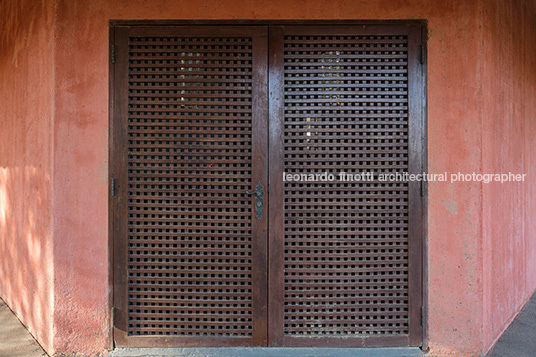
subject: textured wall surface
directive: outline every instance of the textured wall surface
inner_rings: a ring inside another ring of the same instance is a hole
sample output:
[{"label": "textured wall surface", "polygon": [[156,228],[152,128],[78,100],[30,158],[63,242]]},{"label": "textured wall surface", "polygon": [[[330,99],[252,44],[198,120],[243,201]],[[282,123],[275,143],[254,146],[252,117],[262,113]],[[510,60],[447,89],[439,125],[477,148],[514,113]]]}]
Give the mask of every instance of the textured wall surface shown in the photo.
[{"label": "textured wall surface", "polygon": [[[536,128],[535,118],[535,10],[530,1],[455,1],[443,2],[420,0],[396,1],[315,0],[305,1],[272,0],[261,5],[255,0],[148,1],[144,0],[57,0],[54,6],[31,2],[33,11],[23,9],[25,2],[2,2],[0,16],[0,28],[8,27],[9,33],[0,37],[8,54],[0,54],[2,101],[1,139],[0,224],[0,257],[9,256],[13,263],[3,264],[0,273],[7,283],[0,282],[0,292],[51,352],[90,354],[104,351],[109,344],[108,221],[108,84],[109,19],[428,19],[428,144],[430,172],[527,172],[529,184],[433,183],[429,184],[429,258],[428,262],[429,340],[431,351],[438,354],[477,355],[487,351],[536,287],[536,225],[530,217],[536,208],[535,174]],[[36,290],[39,303],[28,297],[28,292]],[[41,314],[25,305],[41,304]],[[48,334],[52,325],[55,339]],[[14,284],[23,287],[15,292]]]},{"label": "textured wall surface", "polygon": [[35,336],[49,350],[52,346],[53,269],[51,212],[52,202],[52,134],[54,79],[53,56],[53,21],[54,11],[53,2],[27,0],[21,1],[0,1],[0,295]]},{"label": "textured wall surface", "polygon": [[536,223],[534,219],[536,211],[536,13],[536,1],[504,0],[500,1],[485,1],[483,11],[483,75],[482,80],[483,102],[483,167],[485,172],[525,172],[528,178],[524,183],[492,184],[483,185],[484,293],[484,344],[487,348],[493,344],[533,293],[536,286]]},{"label": "textured wall surface", "polygon": [[[113,19],[396,19],[420,18],[429,20],[428,66],[429,124],[429,162],[431,171],[481,171],[481,146],[482,119],[480,71],[481,43],[481,7],[479,2],[381,1],[361,2],[340,0],[330,1],[269,1],[260,6],[258,1],[117,1],[59,1],[56,53],[56,70],[57,98],[55,130],[55,200],[56,284],[57,348],[62,351],[78,350],[94,352],[105,345],[107,334],[107,212],[108,82],[108,20]],[[429,249],[430,253],[429,276],[430,312],[429,321],[430,343],[433,351],[471,353],[483,350],[482,307],[482,190],[477,182],[458,185],[436,183],[429,186]],[[61,310],[78,307],[76,315]]]}]

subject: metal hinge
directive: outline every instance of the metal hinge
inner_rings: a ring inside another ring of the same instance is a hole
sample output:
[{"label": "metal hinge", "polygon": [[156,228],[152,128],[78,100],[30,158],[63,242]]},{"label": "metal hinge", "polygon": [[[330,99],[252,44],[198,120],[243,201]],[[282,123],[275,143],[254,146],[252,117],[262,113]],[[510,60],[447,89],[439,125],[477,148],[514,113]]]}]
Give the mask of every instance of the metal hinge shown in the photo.
[{"label": "metal hinge", "polygon": [[421,180],[421,196],[424,197],[425,195],[425,181],[423,180]]},{"label": "metal hinge", "polygon": [[115,311],[115,307],[112,307],[111,311],[111,315],[112,327],[115,326],[115,315],[116,317]]},{"label": "metal hinge", "polygon": [[421,306],[421,326],[424,327],[425,325],[425,310],[424,306]]},{"label": "metal hinge", "polygon": [[422,44],[420,46],[420,63],[423,64],[425,63],[425,46],[426,45]]},{"label": "metal hinge", "polygon": [[115,64],[115,45],[112,45],[111,48],[111,53],[110,55],[112,64]]},{"label": "metal hinge", "polygon": [[111,178],[111,196],[114,197],[115,195],[115,179],[113,178]]}]

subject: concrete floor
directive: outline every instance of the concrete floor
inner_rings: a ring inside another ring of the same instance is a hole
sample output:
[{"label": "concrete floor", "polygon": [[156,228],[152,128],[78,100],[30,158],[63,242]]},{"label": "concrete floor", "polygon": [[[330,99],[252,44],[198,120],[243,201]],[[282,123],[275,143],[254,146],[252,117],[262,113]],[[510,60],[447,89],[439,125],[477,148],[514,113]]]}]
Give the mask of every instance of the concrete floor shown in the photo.
[{"label": "concrete floor", "polygon": [[506,331],[505,331],[487,357],[521,357],[536,356],[536,294],[534,294]]},{"label": "concrete floor", "polygon": [[31,357],[48,356],[45,352],[4,302],[4,301],[0,299],[0,357]]}]

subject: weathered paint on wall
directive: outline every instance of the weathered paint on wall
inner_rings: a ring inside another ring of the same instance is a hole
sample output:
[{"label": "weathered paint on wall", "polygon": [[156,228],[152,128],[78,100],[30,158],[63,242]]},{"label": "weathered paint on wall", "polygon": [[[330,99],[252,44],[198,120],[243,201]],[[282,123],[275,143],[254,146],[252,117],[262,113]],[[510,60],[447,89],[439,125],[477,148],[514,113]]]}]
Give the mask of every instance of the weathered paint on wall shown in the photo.
[{"label": "weathered paint on wall", "polygon": [[[477,2],[452,2],[432,3],[425,1],[398,2],[312,1],[299,2],[271,1],[259,6],[257,1],[152,1],[94,1],[90,3],[63,1],[59,5],[60,41],[56,48],[58,95],[76,84],[80,90],[70,92],[57,107],[56,137],[65,147],[56,158],[56,181],[62,189],[54,193],[59,202],[76,197],[84,202],[83,207],[95,207],[99,216],[89,216],[83,212],[57,209],[58,218],[63,215],[74,225],[56,233],[55,238],[63,244],[73,240],[70,232],[79,232],[76,240],[88,245],[85,249],[69,252],[71,261],[67,266],[77,266],[76,270],[88,272],[88,266],[92,267],[90,276],[106,276],[105,267],[88,264],[82,260],[106,261],[105,250],[88,255],[88,247],[106,243],[105,236],[94,231],[98,228],[106,229],[106,183],[86,180],[85,172],[105,172],[107,139],[101,130],[107,128],[107,65],[108,40],[107,20],[114,19],[190,18],[195,19],[391,19],[424,18],[429,20],[430,33],[429,48],[429,160],[432,171],[472,171],[481,169],[481,153],[479,148],[481,129],[479,54],[480,46],[479,7]],[[461,185],[431,184],[429,202],[430,230],[430,343],[433,351],[440,352],[458,351],[463,353],[483,350],[482,313],[481,192],[479,184]],[[79,286],[72,296],[84,307],[87,295],[104,298],[107,286],[103,278],[100,285]],[[105,336],[103,315],[96,314],[90,318],[65,321],[65,327],[80,324],[92,331],[102,330],[101,339]],[[65,336],[65,343],[58,343],[59,350],[87,348],[89,335]],[[91,183],[93,195],[75,191],[84,183]],[[83,149],[92,159],[81,161],[72,152]],[[78,278],[61,278],[61,283],[70,287],[75,286]],[[450,211],[444,201],[456,202],[457,212]],[[83,146],[79,142],[89,137],[93,145]],[[70,305],[60,301],[62,294],[58,294],[57,307]],[[89,233],[82,225],[93,227]],[[105,308],[102,301],[98,306]],[[67,173],[59,176],[60,171]]]},{"label": "weathered paint on wall", "polygon": [[[57,0],[55,10],[54,41],[54,93],[47,92],[54,99],[39,104],[53,115],[53,138],[45,143],[53,145],[52,174],[39,175],[38,187],[47,193],[44,202],[52,202],[54,274],[53,285],[54,296],[53,345],[46,343],[49,351],[89,353],[103,351],[109,343],[108,264],[108,20],[114,19],[427,19],[429,23],[428,59],[428,121],[429,171],[439,173],[504,171],[527,171],[532,184],[485,185],[478,183],[429,183],[429,339],[432,352],[467,355],[486,352],[536,286],[536,225],[530,218],[536,207],[534,160],[536,133],[535,112],[534,5],[529,1],[455,1],[441,2],[421,0],[397,1],[314,0],[304,1],[275,0],[268,2],[228,0],[177,1]],[[5,87],[15,103],[27,105],[27,100],[15,95],[24,88],[20,78],[15,88]],[[6,182],[4,191],[11,190],[10,201],[21,204],[16,183]],[[51,319],[32,320],[33,331],[47,330]],[[18,160],[24,151],[0,147]],[[0,290],[14,303],[21,299],[14,292]],[[39,65],[50,65],[46,58],[33,55]],[[28,322],[31,311],[15,308]],[[24,134],[20,128],[9,126],[5,132]],[[8,273],[10,280],[23,269],[16,268]],[[39,290],[40,299],[47,295]],[[24,206],[19,212],[28,214]]]},{"label": "weathered paint on wall", "polygon": [[52,348],[53,268],[51,211],[52,203],[52,133],[54,80],[53,59],[53,23],[54,9],[53,2],[26,0],[20,1],[0,1],[0,295],[29,329],[47,349]]},{"label": "weathered paint on wall", "polygon": [[[271,1],[260,4],[256,1],[219,1],[60,1],[58,8],[58,42],[56,46],[57,118],[55,125],[55,140],[62,145],[55,153],[55,201],[61,203],[55,207],[56,219],[69,223],[56,226],[55,239],[61,248],[54,253],[58,255],[56,315],[64,317],[56,326],[57,331],[73,330],[76,334],[58,334],[56,347],[62,351],[80,350],[89,352],[104,344],[107,331],[105,314],[107,290],[106,269],[107,190],[106,179],[108,138],[105,134],[108,126],[107,108],[108,104],[108,20],[113,19],[392,19],[424,18],[429,20],[429,163],[433,172],[481,170],[481,122],[479,57],[481,48],[479,2],[377,1],[372,2],[338,1]],[[433,351],[472,353],[483,350],[482,299],[481,186],[469,183],[464,185],[431,184],[429,188],[430,284],[430,344]],[[60,311],[73,305],[82,306],[82,312],[72,318]],[[457,211],[452,213],[445,201],[457,203]],[[73,271],[84,273],[85,284],[79,284],[80,280]],[[63,301],[63,289],[69,289],[69,300]],[[62,203],[70,201],[77,204],[62,207]]]},{"label": "weathered paint on wall", "polygon": [[484,347],[493,345],[534,291],[536,284],[536,224],[534,220],[536,209],[536,10],[535,1],[485,1],[483,9],[483,75],[482,80],[483,102],[483,167],[485,172],[523,172],[527,174],[527,182],[506,184],[494,183],[483,185],[483,200],[484,278]]}]

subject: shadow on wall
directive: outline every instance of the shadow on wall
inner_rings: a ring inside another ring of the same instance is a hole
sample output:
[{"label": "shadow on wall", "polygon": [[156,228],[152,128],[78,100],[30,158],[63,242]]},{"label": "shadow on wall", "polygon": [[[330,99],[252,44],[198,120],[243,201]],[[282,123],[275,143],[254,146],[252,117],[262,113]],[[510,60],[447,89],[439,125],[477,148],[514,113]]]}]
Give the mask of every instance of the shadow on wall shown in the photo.
[{"label": "shadow on wall", "polygon": [[32,333],[46,347],[52,347],[53,268],[51,232],[51,191],[50,158],[52,138],[50,129],[53,110],[53,19],[54,3],[44,0],[1,0],[0,5],[0,198],[0,295]]},{"label": "shadow on wall", "polygon": [[48,195],[47,189],[49,177],[35,167],[15,168],[0,167],[0,176],[0,294],[6,302],[21,320],[38,339],[42,340],[44,332],[51,326],[51,316],[53,301],[51,280],[52,274],[51,246],[49,230]]},{"label": "shadow on wall", "polygon": [[43,22],[51,23],[52,18],[46,16],[50,7],[46,0],[4,0],[0,2],[0,54],[2,61],[9,57],[13,65],[17,66],[18,59],[24,54],[25,49],[33,45],[34,38],[33,35],[43,26]]}]

